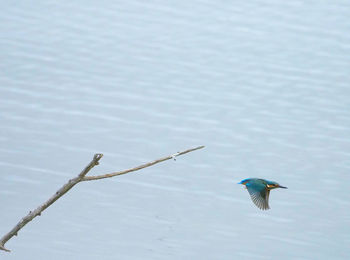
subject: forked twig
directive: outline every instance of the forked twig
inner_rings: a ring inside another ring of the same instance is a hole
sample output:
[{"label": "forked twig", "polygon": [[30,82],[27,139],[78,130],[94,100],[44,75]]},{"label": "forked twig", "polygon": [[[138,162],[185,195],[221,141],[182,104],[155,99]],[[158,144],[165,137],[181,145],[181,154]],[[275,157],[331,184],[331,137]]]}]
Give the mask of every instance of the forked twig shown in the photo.
[{"label": "forked twig", "polygon": [[204,146],[200,146],[195,148],[190,149],[165,157],[149,162],[133,168],[118,172],[111,173],[94,176],[86,176],[87,173],[95,166],[99,164],[99,160],[103,157],[103,154],[95,154],[93,158],[90,163],[86,166],[78,176],[70,180],[65,184],[52,196],[45,202],[34,210],[29,212],[26,216],[21,219],[11,230],[0,239],[0,249],[9,252],[11,251],[5,248],[5,244],[14,236],[17,236],[18,232],[28,223],[34,219],[35,217],[40,216],[43,211],[50,206],[57,200],[66,193],[78,183],[84,181],[98,180],[101,179],[108,178],[124,174],[142,169],[164,161],[171,159],[175,159],[175,157],[194,151],[200,149],[204,148]]}]

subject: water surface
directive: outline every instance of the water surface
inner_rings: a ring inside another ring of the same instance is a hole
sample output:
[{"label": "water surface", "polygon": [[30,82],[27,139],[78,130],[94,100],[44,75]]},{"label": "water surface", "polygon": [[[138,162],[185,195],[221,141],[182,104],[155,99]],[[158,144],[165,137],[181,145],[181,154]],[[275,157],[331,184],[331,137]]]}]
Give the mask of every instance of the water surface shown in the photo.
[{"label": "water surface", "polygon": [[[126,169],[201,144],[206,148],[140,171],[111,179],[80,184],[24,228],[5,245],[14,251],[9,254],[1,253],[5,259],[299,259],[347,259],[350,254],[350,199],[348,190],[350,163],[350,62],[349,58],[350,44],[349,28],[350,6],[347,1],[218,1],[178,1],[174,2],[154,1],[137,1],[70,1],[2,2],[0,12],[0,121],[0,202],[2,206],[0,233],[5,234],[26,214],[50,197],[67,180],[77,175],[97,152],[105,155],[91,175]],[[272,191],[270,199],[271,210],[264,212],[255,207],[243,187],[235,184],[246,177],[261,177],[277,181],[290,189]]]}]

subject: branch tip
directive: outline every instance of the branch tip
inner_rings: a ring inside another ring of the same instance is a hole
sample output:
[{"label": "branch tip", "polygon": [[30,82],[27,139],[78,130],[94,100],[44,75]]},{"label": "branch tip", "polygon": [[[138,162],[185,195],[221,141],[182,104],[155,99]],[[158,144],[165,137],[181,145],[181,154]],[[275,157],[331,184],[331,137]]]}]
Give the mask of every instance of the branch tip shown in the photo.
[{"label": "branch tip", "polygon": [[98,161],[99,160],[103,157],[103,154],[99,153],[100,154],[95,154],[93,159]]},{"label": "branch tip", "polygon": [[10,252],[12,251],[6,248],[2,245],[0,245],[0,250],[7,251],[5,252]]}]

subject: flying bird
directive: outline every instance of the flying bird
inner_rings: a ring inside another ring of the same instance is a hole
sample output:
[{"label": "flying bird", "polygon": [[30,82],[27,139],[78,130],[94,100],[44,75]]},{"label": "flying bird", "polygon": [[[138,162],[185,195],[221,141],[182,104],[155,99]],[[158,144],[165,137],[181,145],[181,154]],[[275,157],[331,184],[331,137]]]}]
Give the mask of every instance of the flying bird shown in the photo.
[{"label": "flying bird", "polygon": [[288,188],[280,185],[276,182],[263,179],[255,178],[247,178],[249,179],[245,179],[238,183],[239,184],[245,185],[250,195],[253,202],[256,206],[262,210],[267,210],[270,208],[269,205],[269,200],[270,190],[277,188],[284,188],[284,189]]}]

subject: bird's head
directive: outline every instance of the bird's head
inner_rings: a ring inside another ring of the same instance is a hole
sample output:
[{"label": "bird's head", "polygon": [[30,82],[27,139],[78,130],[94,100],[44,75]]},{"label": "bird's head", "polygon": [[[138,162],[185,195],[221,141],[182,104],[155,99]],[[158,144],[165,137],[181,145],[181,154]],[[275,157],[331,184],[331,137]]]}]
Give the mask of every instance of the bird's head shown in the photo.
[{"label": "bird's head", "polygon": [[249,179],[245,179],[237,183],[239,184],[246,185],[247,183],[248,181],[249,183]]}]

